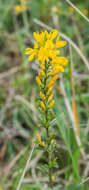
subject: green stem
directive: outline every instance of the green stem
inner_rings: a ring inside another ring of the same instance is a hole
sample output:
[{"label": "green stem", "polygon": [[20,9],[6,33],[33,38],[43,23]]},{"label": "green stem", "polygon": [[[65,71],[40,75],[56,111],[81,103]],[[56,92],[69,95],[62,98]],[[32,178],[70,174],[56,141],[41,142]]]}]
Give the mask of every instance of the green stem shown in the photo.
[{"label": "green stem", "polygon": [[48,160],[49,174],[49,185],[52,189],[53,185],[52,174],[52,168],[50,168],[51,157],[49,147],[50,147],[49,136],[49,128],[46,128],[47,132],[48,146]]},{"label": "green stem", "polygon": [[[45,115],[46,125],[45,126],[47,134],[48,150],[47,149],[48,158],[48,163],[49,173],[48,171],[49,175],[49,185],[52,189],[53,186],[52,175],[52,168],[50,168],[51,157],[50,148],[50,142],[49,138],[50,138],[49,130],[48,117],[48,110],[47,103],[47,99],[46,100],[45,104],[46,106]],[[46,75],[44,83],[44,87],[46,87],[47,83],[47,77],[48,67],[46,62],[45,65],[45,77]],[[47,90],[44,90],[44,93],[46,97],[47,97]]]}]

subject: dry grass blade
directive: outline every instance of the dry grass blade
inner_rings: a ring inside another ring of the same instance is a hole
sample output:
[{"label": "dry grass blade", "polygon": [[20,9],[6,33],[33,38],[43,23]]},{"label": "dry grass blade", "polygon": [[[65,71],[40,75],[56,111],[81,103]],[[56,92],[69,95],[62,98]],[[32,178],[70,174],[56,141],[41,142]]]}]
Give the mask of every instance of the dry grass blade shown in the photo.
[{"label": "dry grass blade", "polygon": [[89,177],[88,177],[82,181],[78,186],[80,186],[87,182],[89,179]]},{"label": "dry grass blade", "polygon": [[74,8],[88,23],[89,21],[89,20],[77,7],[72,3],[68,0],[66,0],[68,4]]},{"label": "dry grass blade", "polygon": [[34,143],[31,150],[30,154],[29,152],[28,160],[27,161],[24,169],[21,177],[17,188],[16,190],[20,190],[21,186],[23,182],[24,177],[29,166],[29,163],[31,159],[33,151],[34,151],[35,145]]},{"label": "dry grass blade", "polygon": [[63,82],[62,78],[60,81],[60,87],[62,92],[63,98],[64,96],[64,101],[69,114],[70,118],[72,122],[73,128],[75,135],[77,143],[80,148],[81,155],[82,155],[84,159],[85,157],[85,153],[83,147],[81,147],[81,140],[78,134],[77,133],[77,129],[74,117],[70,104],[68,99],[66,93]]},{"label": "dry grass blade", "polygon": [[[71,70],[71,74],[72,88],[72,108],[74,116],[75,122],[76,123],[75,127],[77,127],[76,130],[78,136],[80,136],[80,132],[79,123],[78,117],[76,104],[75,95],[75,85],[73,73],[73,62],[72,53],[72,49],[70,45],[69,48],[70,56]],[[76,135],[76,134],[75,133],[75,135]]]},{"label": "dry grass blade", "polygon": [[5,169],[4,168],[3,175],[6,177],[10,172],[10,171],[14,166],[20,157],[24,154],[25,150],[26,149],[22,150],[15,156],[15,157],[8,165]]}]

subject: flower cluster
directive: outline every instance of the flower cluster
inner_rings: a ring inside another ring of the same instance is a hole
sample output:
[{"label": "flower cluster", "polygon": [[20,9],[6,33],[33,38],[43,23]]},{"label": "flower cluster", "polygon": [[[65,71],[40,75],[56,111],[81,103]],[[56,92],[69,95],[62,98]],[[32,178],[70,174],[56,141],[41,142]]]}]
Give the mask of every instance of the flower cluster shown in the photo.
[{"label": "flower cluster", "polygon": [[59,74],[62,72],[64,72],[64,69],[68,62],[66,58],[64,57],[59,56],[60,54],[59,48],[63,47],[66,45],[66,41],[60,41],[59,38],[57,30],[54,30],[49,33],[45,30],[44,32],[42,31],[41,33],[37,32],[36,34],[34,31],[34,37],[36,41],[33,49],[31,48],[27,48],[25,52],[28,56],[29,54],[28,60],[31,61],[35,58],[39,62],[40,68],[40,73],[39,71],[37,78],[36,76],[36,80],[40,88],[40,101],[41,111],[44,112],[45,112],[51,108],[55,103],[55,102],[53,99],[52,89],[55,81],[59,78]]}]

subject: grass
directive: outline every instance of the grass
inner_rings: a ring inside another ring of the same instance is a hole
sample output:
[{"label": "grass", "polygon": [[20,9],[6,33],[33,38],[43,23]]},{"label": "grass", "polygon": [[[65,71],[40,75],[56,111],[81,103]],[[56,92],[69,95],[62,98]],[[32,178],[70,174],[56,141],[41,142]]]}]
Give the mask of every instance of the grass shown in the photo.
[{"label": "grass", "polygon": [[[54,174],[55,186],[53,190],[89,190],[89,180],[83,182],[89,175],[89,163],[88,159],[89,149],[88,151],[89,132],[88,128],[89,122],[89,70],[86,64],[86,58],[88,61],[89,53],[88,35],[89,27],[89,23],[75,10],[71,13],[69,4],[65,1],[51,0],[47,1],[41,0],[28,1],[27,4],[28,10],[18,15],[15,14],[14,9],[15,4],[21,3],[20,1],[2,0],[0,2],[0,16],[1,20],[0,25],[0,55],[1,59],[0,64],[0,187],[4,190],[15,190],[25,167],[34,137],[39,131],[43,134],[43,129],[39,127],[40,125],[40,115],[37,111],[37,100],[39,96],[39,90],[36,83],[35,78],[37,74],[38,66],[36,63],[28,63],[27,58],[24,53],[25,48],[28,47],[33,46],[33,40],[32,36],[34,31],[39,31],[44,28],[33,20],[38,19],[48,26],[58,29],[62,32],[74,42],[85,57],[85,62],[77,50],[77,49],[72,48],[73,76],[75,84],[74,86],[75,94],[75,99],[73,99],[71,71],[71,57],[69,49],[70,44],[68,42],[66,47],[63,52],[63,55],[68,56],[69,64],[61,80],[57,82],[54,88],[54,97],[56,103],[52,112],[55,113],[56,119],[52,124],[53,125],[52,130],[54,131],[57,144],[56,156],[58,157]],[[37,190],[45,189],[49,190],[48,185],[48,179],[46,173],[46,164],[47,154],[36,148],[32,155],[30,166],[26,172],[21,189],[22,190],[28,189]],[[87,16],[89,19],[89,5],[88,0],[84,1],[71,1],[82,13],[85,8],[88,12]],[[80,133],[78,136],[80,141],[77,141],[77,134],[75,130],[76,124],[73,119],[72,116],[76,119],[76,115],[73,115],[74,111],[77,113],[79,124]],[[75,101],[77,111],[72,109],[72,101]],[[43,137],[45,140],[45,132]],[[62,80],[63,85],[60,84]],[[84,155],[82,152],[83,149]],[[81,142],[81,144],[77,143]]]}]

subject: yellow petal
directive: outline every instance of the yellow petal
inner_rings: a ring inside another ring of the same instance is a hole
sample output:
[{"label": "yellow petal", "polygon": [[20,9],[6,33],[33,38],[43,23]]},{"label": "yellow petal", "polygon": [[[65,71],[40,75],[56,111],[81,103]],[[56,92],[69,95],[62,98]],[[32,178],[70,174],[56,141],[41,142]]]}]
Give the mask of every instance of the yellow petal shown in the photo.
[{"label": "yellow petal", "polygon": [[45,98],[45,96],[42,92],[41,90],[40,92],[40,96],[43,101]]},{"label": "yellow petal", "polygon": [[53,30],[50,34],[51,38],[51,40],[55,39],[57,37],[58,31],[57,30]]},{"label": "yellow petal", "polygon": [[33,54],[29,56],[29,59],[28,57],[29,62],[33,60],[34,56],[34,54]]},{"label": "yellow petal", "polygon": [[41,141],[40,133],[39,135],[38,133],[36,137],[38,141]]},{"label": "yellow petal", "polygon": [[37,75],[36,80],[39,86],[42,86],[42,83],[39,77]]},{"label": "yellow petal", "polygon": [[64,68],[62,66],[58,65],[59,66],[55,66],[55,71],[54,69],[53,75],[57,74],[61,72],[64,72]]},{"label": "yellow petal", "polygon": [[56,41],[56,43],[54,47],[56,48],[60,48],[65,46],[66,45],[66,41]]},{"label": "yellow petal", "polygon": [[69,63],[68,62],[67,58],[63,57],[56,57],[53,61],[53,63],[58,64],[63,64],[61,65],[65,66]]},{"label": "yellow petal", "polygon": [[49,101],[53,98],[53,94],[52,94],[48,97],[48,101]]},{"label": "yellow petal", "polygon": [[45,110],[45,105],[43,101],[41,101],[40,104],[43,110],[44,108]]},{"label": "yellow petal", "polygon": [[56,103],[54,102],[56,101],[52,100],[49,105],[49,108],[54,107],[52,106]]},{"label": "yellow petal", "polygon": [[40,145],[44,147],[46,146],[45,142],[44,141],[40,141]]},{"label": "yellow petal", "polygon": [[26,48],[25,53],[26,54],[30,54],[31,53],[33,49],[31,48]]}]

